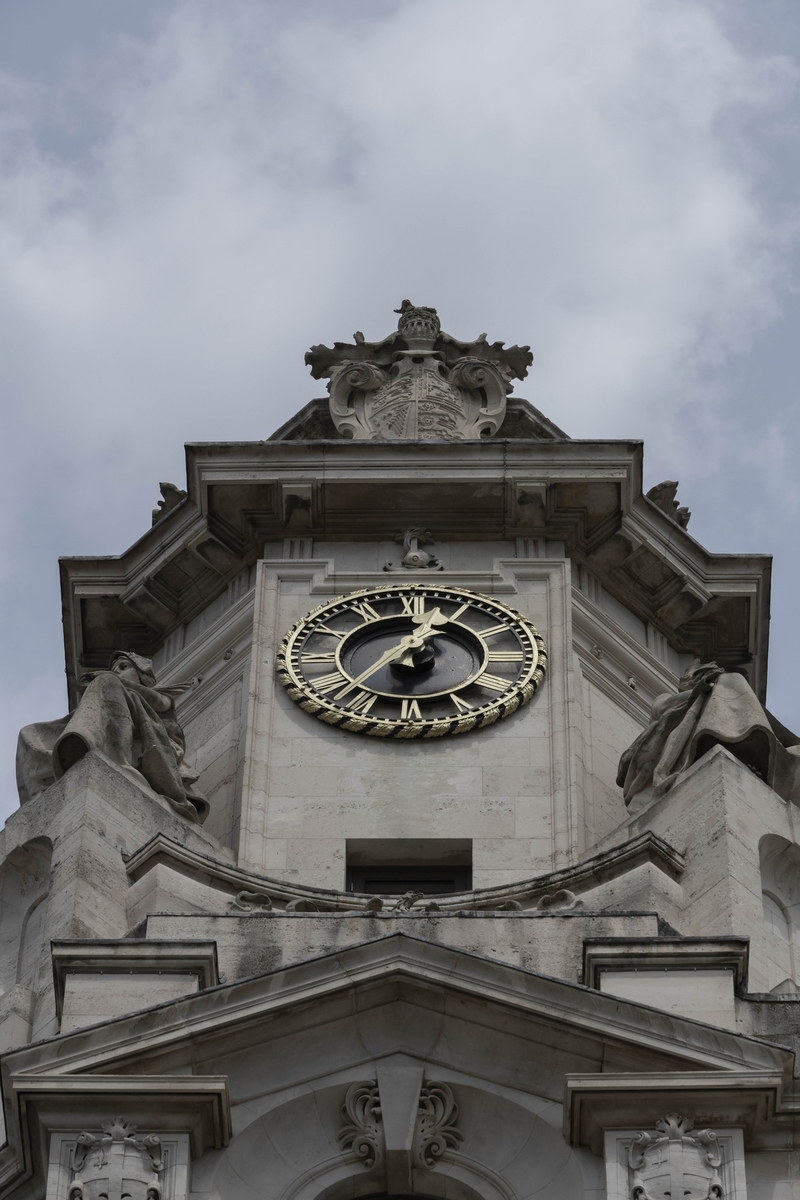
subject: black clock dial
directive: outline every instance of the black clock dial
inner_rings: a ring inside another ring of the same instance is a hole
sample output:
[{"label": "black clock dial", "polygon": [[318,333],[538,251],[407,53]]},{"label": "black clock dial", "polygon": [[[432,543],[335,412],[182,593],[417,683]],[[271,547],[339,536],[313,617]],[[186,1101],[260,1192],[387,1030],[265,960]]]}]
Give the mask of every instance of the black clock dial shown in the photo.
[{"label": "black clock dial", "polygon": [[278,656],[278,676],[292,699],[319,719],[348,730],[383,737],[437,737],[481,727],[507,716],[529,701],[545,674],[546,658],[541,635],[525,617],[492,598],[462,589],[420,584],[371,589],[336,599],[310,613],[287,634]]}]

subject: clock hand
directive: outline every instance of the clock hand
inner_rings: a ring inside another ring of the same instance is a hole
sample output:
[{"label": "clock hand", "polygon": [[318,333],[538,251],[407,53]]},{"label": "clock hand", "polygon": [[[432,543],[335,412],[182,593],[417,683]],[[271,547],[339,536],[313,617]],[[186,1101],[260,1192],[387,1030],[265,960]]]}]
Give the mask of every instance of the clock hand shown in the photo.
[{"label": "clock hand", "polygon": [[336,694],[335,700],[341,699],[384,666],[396,659],[401,660],[406,656],[423,647],[427,639],[433,636],[438,630],[434,627],[448,623],[437,607],[429,612],[413,619],[418,626],[417,630],[404,636],[398,644],[384,652],[376,662],[370,665],[370,667]]}]

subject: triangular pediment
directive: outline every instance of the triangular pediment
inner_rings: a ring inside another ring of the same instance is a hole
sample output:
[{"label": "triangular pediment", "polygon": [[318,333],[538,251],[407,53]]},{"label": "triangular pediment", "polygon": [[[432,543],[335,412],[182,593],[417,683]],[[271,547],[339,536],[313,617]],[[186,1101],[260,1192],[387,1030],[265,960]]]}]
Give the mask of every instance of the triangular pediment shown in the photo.
[{"label": "triangular pediment", "polygon": [[310,1043],[319,1042],[320,1070],[333,1069],[330,1047],[336,1046],[337,1069],[347,1061],[401,1053],[436,1058],[452,1040],[453,1028],[458,1027],[473,1060],[475,1039],[495,1049],[488,1055],[485,1070],[515,1076],[526,1058],[532,1072],[545,1051],[552,1065],[555,1094],[560,1094],[564,1073],[599,1070],[784,1070],[793,1057],[786,1050],[694,1021],[403,933],[398,933],[283,969],[225,985],[11,1052],[3,1058],[4,1080],[30,1073],[104,1073],[170,1074],[190,1066],[199,1074],[208,1062],[218,1074],[222,1060],[251,1060],[255,1051],[295,1045],[294,1055],[306,1059]]}]

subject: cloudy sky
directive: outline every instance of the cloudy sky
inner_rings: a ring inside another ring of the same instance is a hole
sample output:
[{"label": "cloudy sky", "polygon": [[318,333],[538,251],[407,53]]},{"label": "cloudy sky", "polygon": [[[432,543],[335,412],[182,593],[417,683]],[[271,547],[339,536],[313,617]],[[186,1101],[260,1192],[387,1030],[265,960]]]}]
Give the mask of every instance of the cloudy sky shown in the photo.
[{"label": "cloudy sky", "polygon": [[308,378],[302,355],[312,342],[389,333],[401,298],[437,307],[450,333],[531,343],[537,361],[518,390],[575,437],[645,438],[646,485],[678,477],[695,538],[714,551],[763,551],[775,554],[769,703],[781,720],[800,731],[800,641],[797,630],[800,423],[797,400],[800,78],[800,13],[795,0],[191,0],[0,0],[0,391],[5,428],[2,518],[3,665],[0,701],[0,816],[16,807],[12,754],[19,725],[65,712],[57,556],[119,553],[147,529],[161,479],[184,483],[184,441],[264,438],[321,389]]}]

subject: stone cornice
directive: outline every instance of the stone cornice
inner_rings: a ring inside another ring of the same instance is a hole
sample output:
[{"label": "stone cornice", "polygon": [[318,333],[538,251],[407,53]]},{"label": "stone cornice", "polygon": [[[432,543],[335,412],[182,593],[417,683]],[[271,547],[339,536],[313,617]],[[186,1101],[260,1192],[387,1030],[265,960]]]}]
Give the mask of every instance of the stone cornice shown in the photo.
[{"label": "stone cornice", "polygon": [[286,536],[363,540],[392,537],[399,517],[433,528],[438,541],[533,537],[564,541],[568,556],[587,566],[610,592],[665,635],[675,649],[746,667],[759,694],[765,689],[770,560],[766,555],[712,555],[642,494],[642,444],[631,442],[492,440],[475,442],[281,442],[192,444],[187,447],[187,500],[162,519],[125,553],[117,557],[64,558],[61,563],[68,675],[72,686],[79,670],[104,665],[113,648],[153,653],[171,632],[206,607],[238,573]]}]

